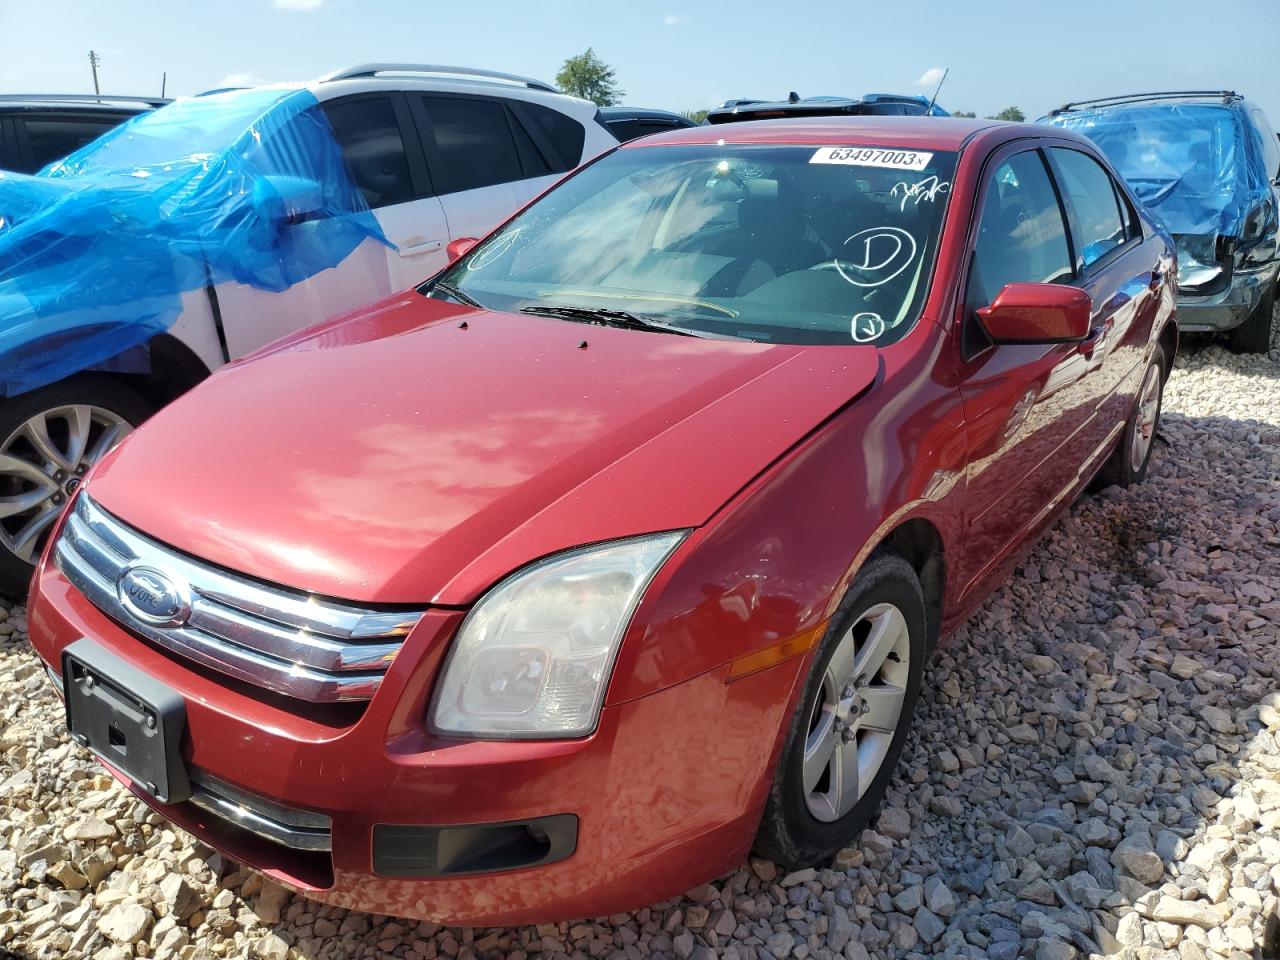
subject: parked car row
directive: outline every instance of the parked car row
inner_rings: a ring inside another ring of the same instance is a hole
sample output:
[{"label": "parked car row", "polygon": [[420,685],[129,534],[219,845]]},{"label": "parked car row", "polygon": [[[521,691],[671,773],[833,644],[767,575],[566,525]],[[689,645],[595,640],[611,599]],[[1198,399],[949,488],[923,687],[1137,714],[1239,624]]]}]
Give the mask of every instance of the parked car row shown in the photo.
[{"label": "parked car row", "polygon": [[[264,167],[262,197],[220,212],[246,257],[332,221],[366,231],[347,258],[274,294],[225,278],[186,291],[170,340],[213,375],[115,445],[157,395],[155,338],[142,370],[63,379],[4,401],[19,425],[0,465],[25,486],[0,495],[5,511],[46,537],[29,600],[30,637],[65,705],[69,731],[143,801],[208,844],[318,900],[385,913],[481,926],[606,915],[676,894],[731,868],[751,849],[791,868],[824,861],[858,834],[884,795],[911,725],[928,655],[975,608],[1086,484],[1140,482],[1151,461],[1164,381],[1177,348],[1175,245],[1093,144],[1070,130],[933,116],[876,115],[827,103],[802,124],[746,122],[693,126],[613,144],[592,107],[515,78],[405,79],[406,67],[345,71],[289,98],[287,120],[323,116],[368,210],[282,165]],[[131,156],[170,107],[134,121],[64,163],[69,174],[118,148]],[[140,397],[139,412],[105,420],[95,389],[108,380]],[[389,296],[261,346],[301,321],[294,294],[337,310]],[[206,98],[203,107],[246,103],[234,91]],[[239,124],[219,155],[238,158]]]}]

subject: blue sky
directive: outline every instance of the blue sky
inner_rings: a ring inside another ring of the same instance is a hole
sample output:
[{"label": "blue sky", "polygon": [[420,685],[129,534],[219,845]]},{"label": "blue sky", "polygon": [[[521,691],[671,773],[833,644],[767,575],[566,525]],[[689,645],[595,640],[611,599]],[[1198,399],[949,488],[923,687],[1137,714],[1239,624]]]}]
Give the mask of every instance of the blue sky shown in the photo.
[{"label": "blue sky", "polygon": [[226,83],[307,79],[337,67],[370,60],[430,62],[483,66],[552,79],[563,59],[590,46],[615,67],[630,104],[682,109],[712,106],[729,97],[884,91],[931,92],[919,83],[933,67],[952,68],[939,103],[986,114],[1015,103],[1033,117],[1066,100],[1117,93],[1175,88],[1233,88],[1252,97],[1280,125],[1280,66],[1275,51],[1280,29],[1280,0],[1075,0],[1069,3],[902,0],[816,2],[663,0],[656,4],[563,0],[438,3],[383,0],[219,0],[218,4],[132,0],[0,0],[0,92],[92,91],[87,50],[99,51],[104,92],[158,94],[162,71],[168,71],[170,95],[192,93]]}]

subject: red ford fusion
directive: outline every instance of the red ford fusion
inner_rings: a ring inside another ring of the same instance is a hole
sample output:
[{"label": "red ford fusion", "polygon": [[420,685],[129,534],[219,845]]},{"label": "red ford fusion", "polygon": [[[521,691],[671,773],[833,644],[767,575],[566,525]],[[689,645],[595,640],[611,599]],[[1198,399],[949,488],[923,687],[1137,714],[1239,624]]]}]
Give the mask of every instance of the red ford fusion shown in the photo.
[{"label": "red ford fusion", "polygon": [[318,900],[379,912],[476,926],[605,915],[676,894],[734,867],[749,850],[788,866],[821,863],[854,839],[884,794],[911,724],[926,659],[1090,480],[1129,485],[1147,472],[1166,374],[1176,349],[1174,248],[1094,148],[1066,130],[941,118],[834,118],[691,129],[629,143],[563,181],[422,287],[295,336],[224,370],[151,420],[104,459],[59,523],[32,587],[29,634],[66,702],[69,731],[139,797],[207,843]]}]

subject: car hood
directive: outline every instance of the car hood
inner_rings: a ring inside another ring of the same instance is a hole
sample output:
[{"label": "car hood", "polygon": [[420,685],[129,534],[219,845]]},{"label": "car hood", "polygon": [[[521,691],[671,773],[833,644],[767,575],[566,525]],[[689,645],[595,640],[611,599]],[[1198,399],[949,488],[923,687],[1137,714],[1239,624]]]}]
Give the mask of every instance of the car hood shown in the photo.
[{"label": "car hood", "polygon": [[164,543],[223,567],[318,594],[364,602],[465,604],[506,573],[539,557],[581,544],[702,524],[739,490],[821,422],[871,385],[879,369],[879,354],[870,347],[806,347],[704,339],[586,325],[550,318],[486,312],[430,300],[410,291],[346,320],[327,324],[225,369],[147,423],[99,465],[87,491],[105,509]]}]

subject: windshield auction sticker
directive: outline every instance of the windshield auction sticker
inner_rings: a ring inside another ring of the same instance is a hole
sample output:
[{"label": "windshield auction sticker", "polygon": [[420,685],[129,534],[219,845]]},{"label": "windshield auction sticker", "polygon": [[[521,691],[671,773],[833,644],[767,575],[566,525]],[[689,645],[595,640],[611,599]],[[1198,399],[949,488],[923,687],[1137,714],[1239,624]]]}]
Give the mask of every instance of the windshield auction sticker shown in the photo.
[{"label": "windshield auction sticker", "polygon": [[923,171],[934,156],[931,152],[924,152],[850,146],[835,146],[833,147],[822,147],[815,151],[809,162],[815,164],[829,164],[876,167],[915,171]]}]

